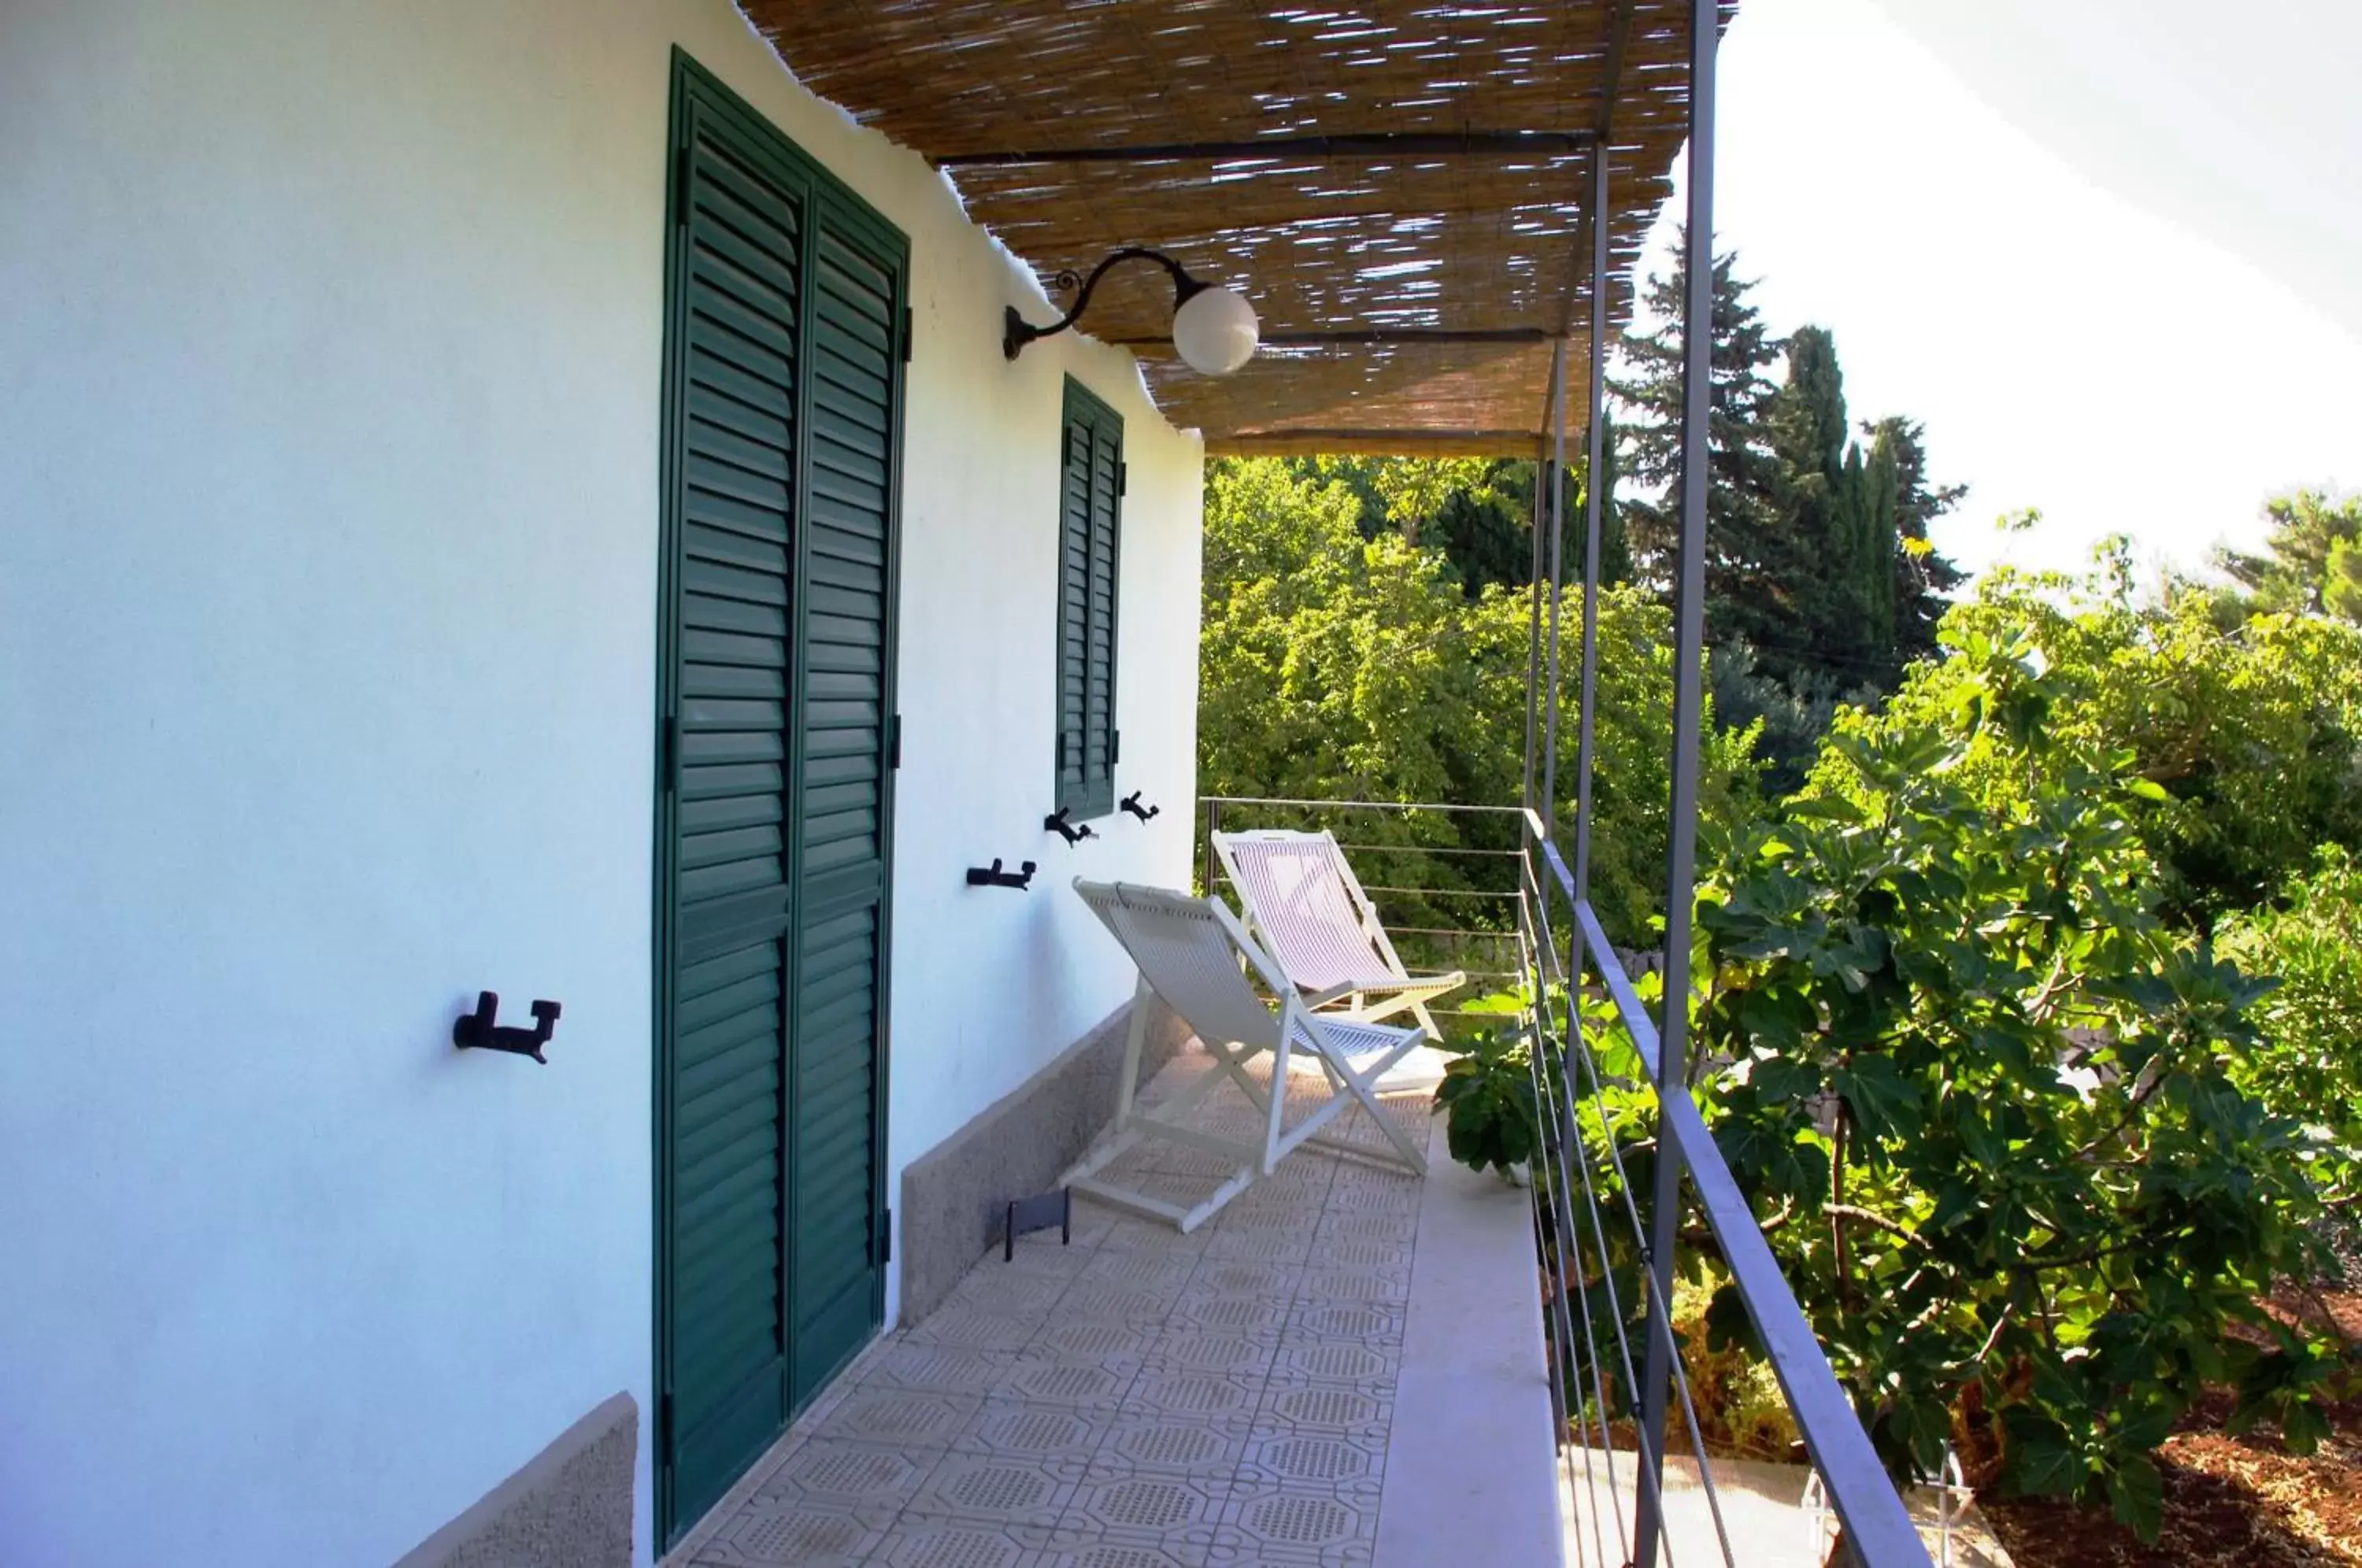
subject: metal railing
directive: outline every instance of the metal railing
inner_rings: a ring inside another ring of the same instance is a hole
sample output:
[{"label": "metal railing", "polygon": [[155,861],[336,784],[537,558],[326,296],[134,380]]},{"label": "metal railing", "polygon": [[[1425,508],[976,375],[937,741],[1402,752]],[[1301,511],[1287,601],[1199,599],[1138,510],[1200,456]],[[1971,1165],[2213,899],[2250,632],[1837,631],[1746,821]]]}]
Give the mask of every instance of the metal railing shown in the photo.
[{"label": "metal railing", "polygon": [[[1203,801],[1206,890],[1220,889],[1212,834],[1243,813],[1258,826],[1392,823],[1396,833],[1339,831],[1339,839],[1412,967],[1450,966],[1468,971],[1473,992],[1490,987],[1517,993],[1517,1010],[1437,1007],[1447,1035],[1508,1024],[1525,1039],[1541,1143],[1531,1182],[1536,1242],[1549,1286],[1544,1309],[1561,1460],[1576,1505],[1568,1561],[1608,1568],[1708,1551],[1737,1568],[1706,1435],[1678,1346],[1666,1237],[1678,1245],[1680,1210],[1702,1216],[1727,1278],[1735,1286],[1853,1558],[1869,1568],[1925,1568],[1930,1558],[1687,1088],[1664,1093],[1658,1028],[1539,813],[1521,808],[1218,796]],[[1677,1541],[1664,1530],[1667,1453],[1683,1452],[1694,1466],[1706,1521]],[[1636,1183],[1631,1167],[1668,1148],[1679,1156],[1686,1184]],[[1420,827],[1455,820],[1455,843],[1419,843]],[[1665,1426],[1649,1421],[1650,1385],[1670,1390]],[[1486,949],[1504,955],[1482,968],[1458,959]],[[1462,923],[1444,923],[1433,914],[1439,901],[1462,911]]]}]

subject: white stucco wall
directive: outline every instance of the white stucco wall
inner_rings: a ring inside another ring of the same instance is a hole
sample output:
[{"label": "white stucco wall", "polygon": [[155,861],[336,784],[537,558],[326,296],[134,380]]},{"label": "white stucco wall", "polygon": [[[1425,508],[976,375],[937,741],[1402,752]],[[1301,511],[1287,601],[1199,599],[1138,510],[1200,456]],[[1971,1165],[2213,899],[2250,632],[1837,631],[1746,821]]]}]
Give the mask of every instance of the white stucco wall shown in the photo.
[{"label": "white stucco wall", "polygon": [[[1000,360],[999,312],[1029,291],[922,164],[804,94],[721,0],[30,1],[0,21],[0,1563],[372,1563],[399,1555],[619,1387],[648,1405],[651,1352],[649,941],[659,392],[668,49],[679,42],[909,233],[919,339],[908,399],[889,1178],[1127,998],[1128,972],[1064,885],[1075,872],[1175,882],[1189,874],[1200,451],[1146,405],[1126,356],[1070,338]],[[1039,829],[1050,799],[1059,399],[1069,369],[1126,416],[1119,782],[1166,808],[1072,852]],[[548,1066],[449,1049],[449,1021],[480,987],[566,1005]],[[1032,894],[966,889],[961,870],[996,855],[1044,867]],[[650,1537],[644,1425],[639,1551]]]}]

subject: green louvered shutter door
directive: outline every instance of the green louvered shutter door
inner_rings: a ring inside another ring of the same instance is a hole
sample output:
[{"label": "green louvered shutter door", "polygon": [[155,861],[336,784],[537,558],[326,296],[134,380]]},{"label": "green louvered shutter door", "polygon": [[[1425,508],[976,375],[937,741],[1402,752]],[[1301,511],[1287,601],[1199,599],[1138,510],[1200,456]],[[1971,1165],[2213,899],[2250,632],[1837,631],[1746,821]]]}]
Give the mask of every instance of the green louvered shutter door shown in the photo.
[{"label": "green louvered shutter door", "polygon": [[669,303],[668,560],[662,669],[666,749],[659,818],[659,1530],[667,1546],[717,1500],[877,1328],[882,1308],[881,1188],[895,510],[900,402],[903,241],[736,100],[683,61],[677,82],[675,229]]},{"label": "green louvered shutter door", "polygon": [[781,1429],[791,1408],[785,1328],[788,979],[790,892],[787,829],[796,451],[805,193],[764,162],[735,118],[690,99],[685,217],[676,266],[675,440],[679,483],[674,611],[669,1121],[664,1152],[671,1231],[667,1306],[674,1520],[690,1522],[714,1501]]},{"label": "green louvered shutter door", "polygon": [[1116,621],[1122,463],[1120,420],[1109,408],[1069,379],[1065,392],[1061,510],[1056,804],[1072,808],[1077,820],[1105,815],[1114,811]]},{"label": "green louvered shutter door", "polygon": [[895,487],[902,294],[900,240],[826,193],[817,204],[809,299],[806,501],[800,691],[793,1038],[790,1316],[797,1400],[809,1397],[857,1350],[877,1323],[882,1304],[880,1198],[887,889],[889,849]]}]

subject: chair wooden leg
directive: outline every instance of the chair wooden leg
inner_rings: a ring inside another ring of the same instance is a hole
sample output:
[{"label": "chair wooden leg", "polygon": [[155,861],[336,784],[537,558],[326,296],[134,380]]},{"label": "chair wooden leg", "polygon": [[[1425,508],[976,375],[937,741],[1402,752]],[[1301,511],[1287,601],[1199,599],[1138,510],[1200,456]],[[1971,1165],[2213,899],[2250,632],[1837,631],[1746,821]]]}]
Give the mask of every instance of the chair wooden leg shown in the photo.
[{"label": "chair wooden leg", "polygon": [[1397,1051],[1391,1052],[1364,1076],[1339,1065],[1351,1093],[1367,1109],[1379,1129],[1398,1152],[1413,1174],[1425,1175],[1427,1165],[1424,1151],[1415,1146],[1376,1099],[1373,1086],[1375,1079],[1418,1044],[1415,1040]]},{"label": "chair wooden leg", "polygon": [[1270,1174],[1283,1152],[1280,1143],[1284,1122],[1285,1100],[1296,1004],[1291,999],[1284,1005],[1283,1021],[1278,1042],[1273,1055],[1272,1086],[1265,1110],[1266,1126],[1261,1165],[1262,1174]]},{"label": "chair wooden leg", "polygon": [[1115,1126],[1120,1132],[1129,1123],[1134,1112],[1140,1061],[1144,1047],[1149,1005],[1155,993],[1143,976],[1136,986],[1120,1075]]}]

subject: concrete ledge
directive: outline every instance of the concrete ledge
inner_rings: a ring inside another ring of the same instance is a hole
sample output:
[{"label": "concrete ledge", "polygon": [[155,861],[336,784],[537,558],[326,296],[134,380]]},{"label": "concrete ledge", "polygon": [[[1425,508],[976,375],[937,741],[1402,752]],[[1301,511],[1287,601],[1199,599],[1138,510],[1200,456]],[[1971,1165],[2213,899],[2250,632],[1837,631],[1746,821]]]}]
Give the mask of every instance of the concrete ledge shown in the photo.
[{"label": "concrete ledge", "polygon": [[[998,1242],[1007,1202],[1048,1189],[1113,1118],[1132,1005],[1127,1003],[1035,1075],[906,1169],[901,1181],[898,1254],[901,1270],[900,1326],[913,1326],[939,1307],[988,1248]],[[1187,1028],[1162,1002],[1153,1001],[1139,1074],[1142,1086],[1149,1082],[1189,1036]]]},{"label": "concrete ledge", "polygon": [[1463,1564],[1557,1565],[1563,1562],[1556,1452],[1529,1193],[1451,1161],[1441,1117],[1431,1121],[1399,1378],[1386,1450],[1374,1562],[1378,1568]]},{"label": "concrete ledge", "polygon": [[[1837,1531],[1833,1516],[1814,1519],[1801,1505],[1809,1472],[1805,1465],[1717,1458],[1711,1461],[1716,1501],[1710,1503],[1694,1458],[1668,1454],[1663,1475],[1664,1534],[1668,1555],[1677,1563],[1720,1562],[1724,1531],[1749,1568],[1822,1568]],[[1566,1461],[1564,1527],[1585,1541],[1611,1542],[1617,1561],[1636,1511],[1638,1455],[1579,1447],[1569,1452]],[[1948,1561],[1958,1568],[2014,1568],[1973,1500],[1953,1507]],[[1942,1500],[1932,1488],[1915,1487],[1904,1498],[1931,1559],[1943,1562]],[[1718,1529],[1714,1517],[1717,1504],[1723,1518]]]},{"label": "concrete ledge", "polygon": [[637,1441],[637,1407],[628,1393],[617,1393],[582,1418],[522,1468],[399,1561],[397,1568],[631,1568]]}]

